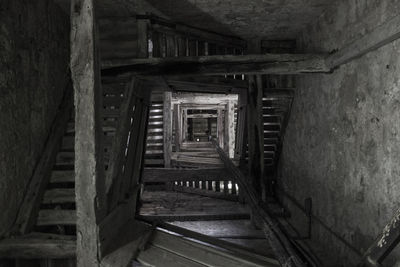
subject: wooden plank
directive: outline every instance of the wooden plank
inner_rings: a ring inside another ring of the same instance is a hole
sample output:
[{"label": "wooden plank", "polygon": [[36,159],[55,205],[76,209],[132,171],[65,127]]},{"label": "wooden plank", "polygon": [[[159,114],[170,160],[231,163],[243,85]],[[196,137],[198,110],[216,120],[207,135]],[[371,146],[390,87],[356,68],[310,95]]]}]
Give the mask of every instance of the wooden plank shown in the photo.
[{"label": "wooden plank", "polygon": [[163,115],[163,130],[164,142],[163,146],[164,150],[164,164],[165,168],[169,168],[171,165],[172,143],[172,107],[171,103],[172,97],[172,93],[170,92],[165,92],[164,94]]},{"label": "wooden plank", "polygon": [[49,132],[49,137],[44,147],[44,149],[30,181],[21,207],[18,212],[17,218],[13,228],[14,233],[24,234],[30,232],[34,225],[45,189],[51,177],[51,170],[55,162],[56,156],[61,144],[62,137],[67,127],[67,123],[70,118],[70,116],[73,106],[71,84],[65,89],[65,94],[56,116]]},{"label": "wooden plank", "polygon": [[100,251],[101,249],[101,255],[106,255],[113,251],[114,248],[116,250],[114,237],[115,238],[126,223],[134,218],[139,186],[137,187],[129,198],[125,203],[121,203],[110,212],[99,224],[99,236],[101,241]]},{"label": "wooden plank", "polygon": [[[125,151],[127,144],[128,137],[131,126],[131,120],[132,112],[136,113],[136,109],[135,102],[136,99],[133,93],[135,85],[138,81],[134,78],[126,85],[126,97],[123,104],[121,108],[121,114],[116,134],[112,144],[111,160],[108,173],[105,183],[108,201],[108,212],[112,211],[117,204],[119,197],[120,189],[122,181],[122,173],[123,167],[125,163]],[[135,121],[136,125],[138,123]]]},{"label": "wooden plank", "polygon": [[[270,264],[275,264],[278,266],[279,264],[276,260],[269,256],[263,256],[266,254],[261,254],[247,247],[240,245],[235,244],[231,242],[227,242],[224,240],[216,238],[209,234],[201,233],[198,228],[193,230],[181,227],[180,225],[186,225],[192,222],[174,222],[172,223],[159,223],[157,227],[173,232],[177,234],[191,239],[200,241],[213,246],[236,254],[237,257],[241,257],[243,259],[251,259],[258,262],[260,261],[267,266]],[[243,220],[239,220],[235,221],[217,221],[209,222],[213,225],[218,225],[223,224],[226,222],[237,224],[243,222]],[[193,222],[193,224],[203,224],[208,222]],[[239,232],[241,230],[237,229]]]},{"label": "wooden plank", "polygon": [[13,258],[32,259],[43,258],[56,259],[73,258],[76,254],[76,241],[74,237],[69,236],[31,233],[33,234],[24,235],[17,237],[0,240],[0,258]]},{"label": "wooden plank", "polygon": [[363,262],[358,266],[372,267],[381,266],[384,260],[393,250],[400,242],[400,208],[395,213],[393,217],[390,221],[385,227],[382,232],[369,248],[366,252],[363,257]]},{"label": "wooden plank", "polygon": [[238,251],[233,252],[216,247],[213,247],[205,243],[197,242],[193,240],[189,240],[184,237],[162,231],[155,231],[151,244],[158,247],[171,252],[187,258],[206,266],[251,266],[255,267],[256,266],[279,266],[276,261],[271,259],[268,261],[262,261],[257,258],[255,259],[238,253]]},{"label": "wooden plank", "polygon": [[143,175],[143,182],[164,182],[169,183],[167,182],[182,181],[201,181],[205,179],[205,178],[213,180],[220,180],[218,181],[228,180],[232,179],[229,173],[226,169],[222,168],[210,168],[206,169],[186,170],[173,169],[161,168],[145,168]]},{"label": "wooden plank", "polygon": [[226,194],[223,192],[216,192],[209,190],[205,190],[197,188],[182,186],[178,185],[174,185],[172,188],[173,191],[200,195],[218,199],[222,199],[231,201],[235,201],[235,202],[239,200],[237,195],[231,194]]},{"label": "wooden plank", "polygon": [[40,226],[57,225],[76,225],[77,223],[77,215],[76,217],[77,212],[76,210],[72,210],[50,209],[43,209],[39,211],[39,213],[36,225]]},{"label": "wooden plank", "polygon": [[71,203],[75,203],[75,189],[73,188],[53,188],[55,189],[50,189],[45,192],[43,199],[42,204],[52,204]]},{"label": "wooden plank", "polygon": [[291,74],[314,73],[326,73],[330,71],[325,62],[325,55],[311,54],[264,54],[260,55],[235,55],[184,57],[136,59],[120,60],[116,60],[102,66],[102,75],[106,76],[127,73],[138,75],[212,75],[259,74]]},{"label": "wooden plank", "polygon": [[119,232],[116,234],[111,242],[115,246],[112,248],[112,252],[104,257],[101,262],[101,267],[126,267],[131,265],[133,259],[135,259],[139,251],[147,241],[153,230],[151,225],[135,220],[130,220],[116,230]]},{"label": "wooden plank", "polygon": [[237,121],[236,131],[235,144],[235,154],[234,158],[240,161],[242,166],[244,158],[243,160],[244,151],[246,150],[246,145],[245,134],[246,130],[247,102],[247,93],[248,92],[239,94],[238,98]]},{"label": "wooden plank", "polygon": [[151,245],[149,245],[147,249],[141,252],[138,256],[137,260],[145,266],[153,266],[174,267],[204,267],[205,265],[197,263],[185,257],[180,256],[174,253],[172,253],[167,250]]},{"label": "wooden plank", "polygon": [[269,213],[258,204],[263,202],[262,201],[261,197],[255,190],[253,186],[249,183],[245,176],[232,162],[218,145],[215,139],[213,142],[225,166],[234,176],[236,181],[239,185],[240,189],[254,213],[261,221],[261,226],[277,258],[281,265],[290,266],[307,266],[301,259],[284,233],[277,226],[278,224]]},{"label": "wooden plank", "polygon": [[143,19],[150,20],[153,28],[159,30],[157,31],[169,32],[183,36],[187,36],[193,39],[199,39],[209,41],[240,48],[244,48],[246,46],[246,42],[242,39],[237,37],[224,34],[217,33],[207,30],[178,23],[173,22],[157,16],[153,14],[149,15],[139,15],[135,18],[139,20]]},{"label": "wooden plank", "polygon": [[262,91],[261,76],[248,76],[249,86],[247,100],[247,127],[249,163],[248,162],[249,170],[249,176],[252,177],[252,184],[259,194],[265,198],[266,188],[263,179],[264,171],[263,136],[262,113]]},{"label": "wooden plank", "polygon": [[64,170],[56,171],[58,170],[53,170],[51,174],[50,182],[53,183],[74,183],[75,181],[74,171],[70,170],[62,171]]},{"label": "wooden plank", "polygon": [[100,242],[98,234],[97,223],[106,215],[106,201],[104,171],[104,164],[102,160],[102,149],[101,140],[103,133],[101,128],[102,94],[100,78],[98,44],[96,29],[96,20],[94,0],[72,0],[71,5],[71,69],[75,95],[75,126],[76,130],[75,137],[75,172],[76,178],[75,185],[76,189],[77,227],[77,267],[88,267],[99,266],[99,246]]},{"label": "wooden plank", "polygon": [[359,58],[368,53],[375,50],[400,38],[400,14],[392,18],[386,22],[378,26],[370,32],[362,35],[362,37],[341,48],[341,49],[327,58],[327,65],[330,69],[334,69],[355,59]]}]

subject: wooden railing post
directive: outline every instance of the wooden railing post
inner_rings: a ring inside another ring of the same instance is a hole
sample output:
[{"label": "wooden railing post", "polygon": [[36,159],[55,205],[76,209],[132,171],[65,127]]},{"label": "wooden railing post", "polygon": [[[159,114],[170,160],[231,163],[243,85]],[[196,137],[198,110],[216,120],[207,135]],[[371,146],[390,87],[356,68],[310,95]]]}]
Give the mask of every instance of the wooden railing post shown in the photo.
[{"label": "wooden railing post", "polygon": [[82,267],[99,266],[100,262],[98,223],[105,215],[106,210],[104,170],[101,141],[102,131],[101,113],[102,105],[99,56],[97,48],[96,27],[94,0],[72,0],[71,5],[71,68],[73,84],[75,95],[75,179],[77,222],[77,266]]},{"label": "wooden railing post", "polygon": [[212,141],[220,157],[224,164],[226,169],[230,172],[236,183],[238,183],[241,191],[245,197],[247,202],[256,216],[261,219],[261,227],[275,254],[281,266],[300,267],[305,267],[306,265],[301,259],[284,233],[280,229],[275,219],[271,217],[269,213],[261,207],[262,201],[259,195],[255,190],[248,182],[246,178],[238,168],[233,163],[225,153],[219,146],[217,142],[213,139]]},{"label": "wooden railing post", "polygon": [[249,177],[252,177],[252,185],[264,200],[266,191],[264,181],[263,183],[264,169],[264,139],[262,119],[262,95],[263,97],[261,77],[260,75],[248,75],[249,84],[247,100],[247,117],[248,139],[248,155]]},{"label": "wooden railing post", "polygon": [[163,116],[163,125],[164,129],[163,134],[164,144],[163,142],[164,154],[164,164],[165,168],[169,168],[171,165],[172,143],[172,120],[171,107],[172,93],[170,92],[164,92]]}]

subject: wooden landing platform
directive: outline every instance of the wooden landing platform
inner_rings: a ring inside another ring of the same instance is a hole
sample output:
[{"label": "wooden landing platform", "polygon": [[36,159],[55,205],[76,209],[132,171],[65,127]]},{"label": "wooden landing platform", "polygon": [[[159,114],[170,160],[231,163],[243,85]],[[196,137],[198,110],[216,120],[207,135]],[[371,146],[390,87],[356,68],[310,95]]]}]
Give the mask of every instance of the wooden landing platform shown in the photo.
[{"label": "wooden landing platform", "polygon": [[246,205],[236,202],[192,194],[179,192],[161,191],[144,191],[142,198],[142,205],[140,209],[139,216],[152,220],[177,221],[210,220],[223,220],[250,219],[250,211]]}]

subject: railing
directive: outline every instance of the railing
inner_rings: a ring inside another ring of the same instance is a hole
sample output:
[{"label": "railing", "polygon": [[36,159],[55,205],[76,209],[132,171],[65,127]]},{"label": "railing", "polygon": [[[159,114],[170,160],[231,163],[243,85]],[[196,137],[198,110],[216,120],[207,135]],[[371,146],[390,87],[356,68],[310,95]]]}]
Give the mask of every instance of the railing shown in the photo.
[{"label": "railing", "polygon": [[112,147],[111,158],[106,179],[106,190],[108,198],[108,212],[112,211],[119,203],[125,201],[129,198],[135,197],[139,188],[139,179],[143,158],[144,139],[149,107],[149,92],[143,90],[141,81],[137,78],[133,78],[126,88],[124,103],[122,105],[117,129]]},{"label": "railing", "polygon": [[262,223],[262,228],[268,241],[273,249],[276,256],[281,265],[282,266],[305,267],[306,265],[292,246],[292,245],[286,236],[278,226],[278,224],[263,207],[263,203],[260,197],[248,182],[248,180],[234,164],[220,147],[214,138],[212,141],[225,166],[231,173],[241,188],[241,192],[252,209],[254,215],[260,219]]}]

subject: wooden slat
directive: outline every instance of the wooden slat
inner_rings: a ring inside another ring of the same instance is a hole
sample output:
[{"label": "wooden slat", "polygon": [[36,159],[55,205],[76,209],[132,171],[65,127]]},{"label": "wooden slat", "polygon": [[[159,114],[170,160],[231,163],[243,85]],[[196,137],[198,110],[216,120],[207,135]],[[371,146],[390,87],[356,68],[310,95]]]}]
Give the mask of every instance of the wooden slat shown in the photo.
[{"label": "wooden slat", "polygon": [[145,168],[143,176],[143,180],[146,182],[161,182],[184,181],[182,180],[189,181],[198,181],[202,180],[206,177],[212,180],[227,180],[231,179],[229,173],[223,168],[216,168],[218,169],[213,168],[192,170],[185,170],[162,168]]},{"label": "wooden slat", "polygon": [[51,174],[51,177],[50,182],[53,183],[74,183],[75,181],[74,171],[73,170],[69,170],[61,171],[63,170],[57,171],[58,170],[53,170]]},{"label": "wooden slat", "polygon": [[62,137],[67,127],[67,123],[70,118],[70,115],[73,107],[72,102],[72,91],[70,87],[67,87],[63,100],[49,133],[49,138],[44,147],[44,150],[31,179],[21,207],[18,214],[14,227],[13,232],[23,234],[30,232],[33,226],[40,207],[40,202],[43,196],[46,187],[51,177],[51,170],[55,162],[56,155],[60,147],[61,143]]},{"label": "wooden slat", "polygon": [[50,189],[45,192],[44,197],[42,203],[45,204],[49,204],[70,203],[75,203],[75,189],[73,188],[56,188],[54,189]]},{"label": "wooden slat", "polygon": [[262,224],[262,228],[277,258],[281,265],[301,267],[306,266],[292,246],[288,239],[281,230],[277,227],[277,223],[269,213],[258,204],[263,202],[260,197],[256,192],[253,186],[249,185],[246,178],[243,174],[232,162],[218,145],[215,140],[213,142],[225,166],[234,176],[236,181],[239,185],[241,191],[257,217],[261,218]]},{"label": "wooden slat", "polygon": [[182,186],[178,185],[174,185],[172,188],[173,191],[200,195],[218,199],[221,199],[233,201],[237,201],[239,200],[237,195],[231,194],[227,194],[223,192],[216,192],[209,190],[205,190],[197,188]]},{"label": "wooden slat", "polygon": [[54,210],[48,209],[44,209],[39,211],[39,213],[36,224],[39,226],[58,225],[76,225],[77,221],[76,210],[68,210],[52,209]]},{"label": "wooden slat", "polygon": [[250,266],[265,266],[263,267],[272,266],[278,266],[277,261],[270,259],[267,261],[263,261],[257,258],[246,257],[245,255],[241,254],[237,251],[233,252],[203,243],[193,241],[177,235],[158,230],[154,235],[153,239],[150,241],[152,245],[189,259],[204,266]]},{"label": "wooden slat", "polygon": [[265,197],[266,191],[265,184],[263,180],[264,174],[263,136],[262,105],[262,85],[261,76],[248,76],[249,84],[247,103],[247,127],[248,131],[247,135],[248,139],[249,169],[249,176],[252,177],[252,184],[257,191],[257,193],[261,196]]},{"label": "wooden slat", "polygon": [[325,66],[325,55],[309,54],[263,54],[261,55],[234,55],[212,56],[187,57],[171,58],[155,58],[127,60],[119,60],[107,65],[103,65],[102,75],[114,75],[124,73],[129,73],[141,75],[223,75],[246,74],[290,74],[328,72],[331,70]]},{"label": "wooden slat", "polygon": [[0,258],[16,258],[31,259],[44,258],[55,259],[57,258],[62,259],[75,257],[76,245],[75,237],[70,236],[56,235],[37,233],[32,233],[27,235],[6,239],[0,240]]}]

